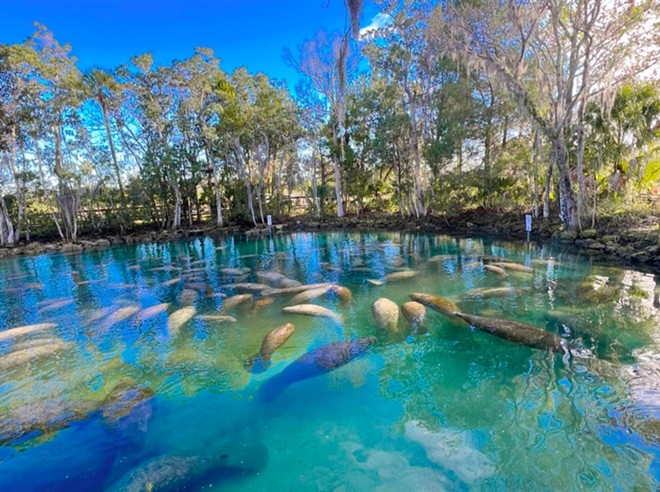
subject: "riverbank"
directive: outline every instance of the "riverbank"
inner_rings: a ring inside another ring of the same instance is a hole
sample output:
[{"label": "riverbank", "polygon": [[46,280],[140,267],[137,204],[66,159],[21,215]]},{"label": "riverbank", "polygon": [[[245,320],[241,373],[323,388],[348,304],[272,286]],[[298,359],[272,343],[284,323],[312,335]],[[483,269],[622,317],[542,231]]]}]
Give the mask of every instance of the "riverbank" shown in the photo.
[{"label": "riverbank", "polygon": [[[305,217],[293,218],[273,226],[272,233],[342,230],[376,230],[444,234],[462,236],[494,236],[513,239],[522,239],[526,238],[524,211],[509,212],[495,210],[477,209],[453,216],[441,215],[432,215],[416,218],[382,214],[369,214],[358,217],[352,216],[341,218],[331,217],[320,219]],[[586,253],[598,259],[640,266],[660,273],[660,218],[652,216],[623,219],[617,218],[601,219],[595,229],[585,229],[580,232],[562,230],[559,221],[534,220],[530,236],[532,240],[544,242],[551,241]],[[116,235],[82,239],[73,243],[51,242],[35,242],[0,248],[0,257],[19,255],[36,255],[50,252],[73,253],[108,247],[115,244],[158,243],[189,237],[241,234],[256,236],[270,233],[267,227],[250,227],[232,225],[221,228],[206,226],[177,230],[142,231],[122,236]]]}]

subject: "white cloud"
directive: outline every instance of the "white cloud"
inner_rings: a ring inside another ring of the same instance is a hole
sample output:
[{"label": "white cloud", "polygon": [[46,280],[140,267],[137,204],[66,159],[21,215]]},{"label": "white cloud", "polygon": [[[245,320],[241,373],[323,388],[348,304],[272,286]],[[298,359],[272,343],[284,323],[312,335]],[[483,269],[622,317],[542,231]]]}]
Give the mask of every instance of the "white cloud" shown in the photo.
[{"label": "white cloud", "polygon": [[384,28],[392,24],[393,20],[391,16],[387,14],[383,13],[379,13],[373,17],[370,24],[360,29],[359,33],[360,39],[364,39],[371,36],[375,35],[376,31],[380,29]]}]

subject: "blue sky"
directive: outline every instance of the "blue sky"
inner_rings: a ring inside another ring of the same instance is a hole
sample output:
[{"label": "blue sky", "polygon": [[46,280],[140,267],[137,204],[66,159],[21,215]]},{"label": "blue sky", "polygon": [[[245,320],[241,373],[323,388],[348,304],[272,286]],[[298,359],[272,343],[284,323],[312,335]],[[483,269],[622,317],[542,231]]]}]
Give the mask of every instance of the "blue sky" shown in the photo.
[{"label": "blue sky", "polygon": [[[293,49],[320,29],[343,29],[345,16],[344,0],[106,0],[0,0],[0,43],[14,43],[24,41],[33,31],[33,21],[38,21],[52,30],[59,41],[70,43],[82,69],[97,66],[111,68],[127,62],[131,56],[153,51],[157,63],[164,64],[190,56],[197,45],[213,48],[224,70],[230,71],[239,66],[247,66],[251,72],[261,71],[272,77],[287,79],[291,88],[297,78],[296,72],[287,66],[281,57],[285,47]],[[367,26],[378,12],[377,6],[366,0],[361,26]]]}]

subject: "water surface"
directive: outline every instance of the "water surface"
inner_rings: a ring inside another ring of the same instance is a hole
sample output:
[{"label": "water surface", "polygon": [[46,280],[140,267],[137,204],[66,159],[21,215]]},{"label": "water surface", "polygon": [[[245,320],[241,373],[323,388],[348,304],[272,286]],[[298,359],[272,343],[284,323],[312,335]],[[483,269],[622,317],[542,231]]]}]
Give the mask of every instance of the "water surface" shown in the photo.
[{"label": "water surface", "polygon": [[[0,490],[119,490],[134,489],[241,490],[657,490],[660,478],[660,321],[658,278],[638,271],[591,264],[587,258],[536,245],[429,235],[328,233],[283,235],[265,238],[205,238],[161,244],[127,245],[76,255],[51,254],[0,261]],[[396,334],[381,330],[372,319],[371,303],[384,296],[401,306],[412,292],[432,293],[455,300],[463,312],[526,322],[561,335],[579,355],[564,356],[517,345],[429,311],[423,328],[412,330],[401,316]],[[292,296],[255,296],[253,301],[224,310],[225,299],[235,294],[231,284],[260,282],[257,272],[278,272],[300,283],[336,282],[353,291],[350,303],[328,294],[310,301],[338,313],[342,321],[282,313]],[[274,398],[262,399],[261,386],[307,352],[330,343],[372,336],[378,339],[365,353],[335,370],[285,386]],[[269,331],[290,321],[296,332],[273,356],[266,371],[253,373],[245,366]],[[506,278],[484,268],[491,256],[533,267],[533,273],[508,271]],[[168,316],[184,306],[193,306],[197,314],[177,330],[168,325]],[[367,282],[407,268],[419,272],[414,278],[377,286]],[[2,337],[2,330],[40,323],[53,323],[25,335]],[[511,287],[508,293],[495,297],[471,296],[473,289]],[[234,317],[236,322],[198,318],[208,314]],[[155,315],[141,310],[163,303],[170,305]]]}]

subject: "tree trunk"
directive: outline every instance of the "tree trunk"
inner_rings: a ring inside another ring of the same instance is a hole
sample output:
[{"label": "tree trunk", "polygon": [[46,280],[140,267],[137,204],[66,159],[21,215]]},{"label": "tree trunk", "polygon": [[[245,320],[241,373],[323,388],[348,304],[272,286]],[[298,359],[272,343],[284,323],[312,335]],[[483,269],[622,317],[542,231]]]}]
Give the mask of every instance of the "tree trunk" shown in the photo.
[{"label": "tree trunk", "polygon": [[14,230],[13,225],[3,196],[0,192],[0,245],[11,245],[15,244],[14,239]]},{"label": "tree trunk", "polygon": [[325,162],[322,156],[319,151],[320,167],[320,171],[321,185],[323,192],[319,200],[320,210],[321,217],[325,217],[325,193],[326,189],[325,185],[326,181]]},{"label": "tree trunk", "polygon": [[397,188],[398,202],[398,208],[400,217],[404,217],[403,201],[401,185],[402,180],[401,171],[402,173],[401,167],[401,163],[400,154],[397,149],[396,168],[397,166],[396,175]]},{"label": "tree trunk", "polygon": [[[337,206],[337,217],[344,217],[344,210],[342,198],[341,177],[340,163],[339,159],[336,155],[336,153],[333,153],[334,174],[335,180],[335,190]],[[337,133],[336,129],[334,124],[332,125],[333,139],[334,142],[338,142]]]},{"label": "tree trunk", "polygon": [[538,218],[539,212],[539,187],[538,164],[539,156],[541,147],[541,143],[540,132],[537,127],[534,132],[533,155],[533,192],[533,210],[534,218]]},{"label": "tree trunk", "polygon": [[176,230],[181,227],[182,207],[183,202],[181,193],[178,185],[175,180],[170,180],[169,184],[173,190],[175,195],[175,204],[173,217],[171,229]]},{"label": "tree trunk", "polygon": [[18,243],[20,240],[21,229],[24,221],[26,206],[25,190],[21,183],[18,170],[18,157],[16,137],[16,128],[12,126],[11,156],[9,159],[11,170],[15,185],[18,210],[16,225],[13,234],[13,244]]},{"label": "tree trunk", "polygon": [[562,223],[570,230],[575,230],[578,226],[575,194],[571,184],[570,173],[568,162],[568,151],[561,134],[553,142],[553,152],[557,166],[559,182],[560,216]]},{"label": "tree trunk", "polygon": [[[486,110],[486,125],[484,143],[484,202],[485,206],[489,206],[492,202],[491,191],[491,157],[493,142],[493,123],[494,101],[494,91],[492,85],[489,81],[489,104]],[[502,147],[504,147],[506,140],[506,125],[509,120],[505,120],[505,126]]]},{"label": "tree trunk", "polygon": [[270,157],[270,145],[267,137],[264,135],[264,146],[265,146],[263,159],[259,159],[259,180],[257,186],[257,197],[260,217],[262,225],[265,224],[263,208],[263,203],[265,200],[265,182],[264,178],[267,170]]},{"label": "tree trunk", "polygon": [[549,163],[544,191],[543,210],[543,219],[547,220],[550,216],[550,193],[552,188],[551,184],[554,167],[554,161],[551,160]]},{"label": "tree trunk", "polygon": [[[484,190],[484,205],[487,207],[492,202],[491,197],[491,189],[490,185],[491,177],[491,158],[492,136],[492,113],[489,108],[488,112],[488,116],[484,142],[484,180],[483,184]],[[462,151],[459,155],[459,162],[462,161]]]},{"label": "tree trunk", "polygon": [[413,200],[416,217],[420,217],[424,212],[424,207],[422,199],[421,170],[421,159],[419,151],[419,143],[415,102],[414,93],[406,83],[404,89],[408,97],[409,109],[411,125],[411,141],[414,163],[413,175],[415,196]]},{"label": "tree trunk", "polygon": [[312,161],[312,190],[314,205],[316,209],[316,215],[319,219],[321,215],[321,207],[320,200],[318,195],[317,178],[316,173],[317,175],[317,164],[316,155],[314,152],[311,159]]},{"label": "tree trunk", "polygon": [[215,198],[216,204],[216,222],[217,226],[222,227],[223,225],[222,202],[222,196],[218,179],[215,158],[210,141],[205,138],[207,157],[210,166]]},{"label": "tree trunk", "polygon": [[232,141],[234,148],[234,153],[236,158],[237,170],[239,176],[243,181],[246,187],[248,206],[248,210],[250,213],[254,225],[257,226],[256,218],[253,203],[253,192],[250,177],[250,173],[247,160],[246,162],[243,148],[238,137],[234,137]]},{"label": "tree trunk", "polygon": [[80,205],[79,193],[77,189],[71,188],[68,183],[68,179],[63,168],[63,157],[61,136],[62,130],[61,123],[58,122],[55,129],[55,165],[54,172],[58,178],[59,188],[55,198],[58,207],[62,215],[64,227],[64,239],[70,241],[75,241],[77,238],[77,216]]},{"label": "tree trunk", "polygon": [[[35,147],[35,153],[36,155],[41,183],[45,190],[46,183],[43,168],[43,163],[41,151],[38,142],[35,137],[34,141]],[[59,235],[62,240],[66,239],[62,230],[59,222],[55,213],[52,208],[48,207],[50,208],[50,214],[53,221],[56,226]]]},{"label": "tree trunk", "polygon": [[112,137],[108,111],[103,93],[102,93],[100,89],[97,95],[99,104],[102,110],[105,129],[114,169],[122,200],[122,203],[125,203],[125,194],[118,163],[114,143]]}]

